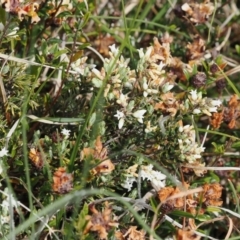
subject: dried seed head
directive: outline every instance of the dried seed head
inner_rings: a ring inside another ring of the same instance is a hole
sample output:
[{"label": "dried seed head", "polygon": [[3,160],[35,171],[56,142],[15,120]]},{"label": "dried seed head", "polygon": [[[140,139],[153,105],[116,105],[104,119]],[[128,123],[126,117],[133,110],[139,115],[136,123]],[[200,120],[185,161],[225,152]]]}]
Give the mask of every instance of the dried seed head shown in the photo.
[{"label": "dried seed head", "polygon": [[179,18],[185,18],[183,17],[187,14],[182,10],[181,5],[177,4],[173,10],[174,14]]},{"label": "dried seed head", "polygon": [[58,131],[56,131],[52,133],[51,138],[54,143],[57,143],[63,140],[63,135],[62,134],[57,132]]},{"label": "dried seed head", "polygon": [[218,112],[214,113],[213,113],[211,118],[210,121],[211,126],[215,129],[219,129],[221,125],[221,124],[223,121],[223,112],[218,113]]},{"label": "dried seed head", "polygon": [[46,59],[46,60],[48,63],[52,63],[52,62],[54,59],[54,55],[50,53],[51,54],[47,54]]},{"label": "dried seed head", "polygon": [[102,212],[100,212],[96,209],[94,205],[90,205],[89,208],[89,209],[92,214],[90,215],[85,216],[85,219],[88,221],[83,233],[85,235],[89,233],[91,231],[97,232],[99,237],[99,239],[107,239],[109,231],[111,231],[112,228],[118,227],[118,222],[116,222],[113,218],[112,209],[109,203],[107,202],[105,202],[105,207]]},{"label": "dried seed head", "polygon": [[216,73],[219,71],[219,68],[217,64],[213,63],[210,67],[210,69],[211,73],[215,74]]},{"label": "dried seed head", "polygon": [[196,74],[197,75],[192,76],[190,80],[193,86],[197,88],[199,88],[205,85],[206,83],[207,76],[206,75],[204,72],[200,72]]},{"label": "dried seed head", "polygon": [[62,167],[60,167],[54,172],[53,177],[53,181],[52,188],[54,192],[62,194],[67,193],[72,190],[73,184],[73,175],[70,173],[66,173],[66,169]]},{"label": "dried seed head", "polygon": [[221,79],[217,81],[216,82],[216,87],[219,92],[220,92],[225,88],[227,84],[225,79]]}]

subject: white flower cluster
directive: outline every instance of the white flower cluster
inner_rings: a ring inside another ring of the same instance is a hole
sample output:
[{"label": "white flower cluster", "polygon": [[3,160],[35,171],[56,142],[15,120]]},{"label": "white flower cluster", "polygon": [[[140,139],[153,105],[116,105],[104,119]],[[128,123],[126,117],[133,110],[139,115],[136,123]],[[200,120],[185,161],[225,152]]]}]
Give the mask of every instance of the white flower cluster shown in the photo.
[{"label": "white flower cluster", "polygon": [[167,65],[163,63],[163,59],[157,59],[160,60],[160,64],[156,63],[156,58],[152,55],[151,55],[154,51],[154,46],[149,46],[144,54],[143,49],[138,50],[139,54],[139,56],[138,69],[139,73],[143,74],[142,79],[142,84],[143,96],[146,97],[149,95],[157,94],[159,93],[159,89],[160,87],[166,92],[170,90],[170,89],[174,86],[168,83],[165,87],[163,86],[165,81],[165,71],[163,68]]},{"label": "white flower cluster", "polygon": [[102,86],[102,83],[107,74],[107,73],[111,72],[111,76],[110,74],[104,93],[104,95],[108,100],[112,100],[116,98],[118,99],[120,94],[120,92],[122,92],[123,87],[125,87],[131,89],[133,88],[133,85],[136,81],[136,75],[135,71],[130,69],[128,65],[130,61],[130,59],[126,59],[122,56],[118,56],[119,52],[119,50],[114,43],[114,45],[113,45],[109,47],[110,49],[109,53],[110,57],[104,59],[104,65],[101,71],[100,71],[94,68],[91,73],[96,77],[92,78],[92,83],[98,88]]},{"label": "white flower cluster", "polygon": [[[142,166],[140,167],[140,171],[139,173],[142,179],[150,181],[153,187],[156,191],[158,191],[165,186],[166,175],[165,175],[158,171],[153,170],[153,166],[151,163],[150,165]],[[126,179],[125,179],[124,183],[121,184],[122,187],[128,189],[128,191],[130,191],[134,182],[137,182],[138,174],[136,173],[137,167],[137,165],[133,165],[135,166],[130,167],[127,171]],[[133,171],[131,170],[134,169]]]},{"label": "white flower cluster", "polygon": [[133,113],[130,112],[132,111],[127,111],[127,114],[126,114],[123,112],[117,110],[117,113],[113,116],[116,117],[117,117],[119,121],[118,123],[118,127],[120,130],[123,126],[125,121],[125,119],[127,115],[131,115],[135,118],[136,118],[139,123],[143,123],[143,117],[145,116],[143,116],[146,112],[146,110],[142,109],[143,110],[138,110]]},{"label": "white flower cluster", "polygon": [[85,76],[89,73],[90,69],[94,68],[96,66],[92,64],[87,64],[86,61],[87,61],[87,57],[82,57],[71,63],[71,69],[83,76]]},{"label": "white flower cluster", "polygon": [[68,139],[70,135],[71,130],[70,130],[63,128],[61,132],[66,140],[67,139]]},{"label": "white flower cluster", "polygon": [[0,151],[0,158],[6,156],[7,156],[8,152],[8,151],[5,147],[1,149],[3,150]]},{"label": "white flower cluster", "polygon": [[9,223],[10,219],[9,210],[10,207],[13,208],[17,209],[19,205],[19,202],[15,200],[15,199],[12,194],[11,194],[7,188],[5,188],[4,192],[6,193],[3,195],[7,195],[7,196],[2,202],[0,205],[1,207],[1,212],[0,221],[1,225],[7,223]]},{"label": "white flower cluster", "polygon": [[[152,95],[156,95],[160,92],[166,93],[172,89],[174,85],[166,81],[166,74],[164,67],[168,65],[171,59],[169,42],[162,46],[158,41],[156,37],[154,40],[154,45],[147,48],[146,53],[142,49],[138,50],[139,54],[139,59],[137,69],[137,73],[135,70],[131,70],[128,65],[130,60],[123,57],[124,56],[119,55],[119,49],[114,45],[110,46],[109,57],[104,59],[104,66],[100,71],[94,68],[92,71],[93,77],[91,80],[95,87],[100,88],[102,85],[107,73],[111,72],[104,91],[104,97],[109,101],[115,101],[121,107],[116,110],[114,117],[116,117],[118,121],[118,128],[122,129],[125,122],[133,122],[135,118],[139,123],[143,123],[144,115],[147,111],[145,107],[147,103],[152,101]],[[141,92],[146,99],[144,106],[136,106],[136,99],[130,99],[130,91],[134,89],[137,92]],[[152,131],[150,128],[145,131]]]},{"label": "white flower cluster", "polygon": [[180,137],[182,138],[178,139],[178,140],[180,152],[180,158],[182,161],[186,161],[185,160],[189,163],[193,163],[197,161],[196,160],[201,158],[201,153],[204,152],[205,147],[198,146],[198,145],[195,141],[195,131],[193,127],[194,126],[187,125],[183,127],[179,127]]},{"label": "white flower cluster", "polygon": [[221,105],[222,102],[219,100],[214,100],[210,98],[202,98],[202,92],[197,92],[197,90],[192,90],[191,89],[190,94],[188,97],[190,103],[194,109],[193,112],[193,114],[198,114],[202,113],[207,115],[210,116],[212,112],[217,112],[217,108]]},{"label": "white flower cluster", "polygon": [[114,100],[115,98],[117,104],[122,107],[118,110],[114,116],[118,119],[118,128],[120,129],[123,127],[124,123],[127,118],[131,121],[131,117],[135,118],[139,123],[143,123],[143,116],[147,111],[144,109],[135,110],[134,101],[128,101],[129,99],[128,94],[123,94],[123,86],[127,89],[132,89],[134,84],[136,80],[136,75],[134,71],[131,71],[129,67],[128,68],[129,59],[125,60],[123,56],[118,57],[119,50],[115,45],[109,46],[110,50],[109,52],[110,58],[105,60],[104,64],[104,68],[100,71],[96,69],[93,69],[92,72],[95,76],[92,80],[93,84],[97,87],[101,87],[107,72],[111,69],[111,75],[108,83],[105,88],[104,95],[108,100]]}]

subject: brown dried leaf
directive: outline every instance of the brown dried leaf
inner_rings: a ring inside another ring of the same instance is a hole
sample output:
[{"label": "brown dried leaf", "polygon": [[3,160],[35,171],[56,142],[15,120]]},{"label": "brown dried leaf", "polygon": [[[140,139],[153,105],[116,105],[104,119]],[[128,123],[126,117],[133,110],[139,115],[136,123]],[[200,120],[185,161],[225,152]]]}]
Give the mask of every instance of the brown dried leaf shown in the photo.
[{"label": "brown dried leaf", "polygon": [[232,108],[236,109],[239,104],[238,101],[238,97],[235,93],[234,95],[232,95],[228,103],[228,105],[231,109]]},{"label": "brown dried leaf", "polygon": [[[108,174],[112,172],[115,168],[115,166],[112,162],[109,158],[108,159],[107,153],[108,155],[107,148],[104,148],[100,136],[98,136],[95,142],[95,147],[94,149],[90,148],[84,148],[81,153],[81,158],[92,156],[95,161],[96,161],[95,166],[100,160],[100,163],[95,167],[91,170],[91,172],[93,175],[100,174]],[[94,163],[95,162],[91,163],[94,164]]]},{"label": "brown dried leaf", "polygon": [[142,230],[138,231],[136,226],[131,226],[128,230],[124,235],[124,238],[128,240],[145,240],[145,232]]},{"label": "brown dried leaf", "polygon": [[118,225],[118,223],[112,220],[112,210],[110,204],[107,202],[105,202],[105,207],[103,211],[104,212],[100,212],[94,207],[96,206],[92,205],[90,207],[90,211],[94,214],[90,215],[88,215],[87,214],[86,219],[88,222],[84,230],[84,234],[86,234],[90,231],[93,231],[98,233],[100,239],[107,239],[108,233],[113,227],[117,227]]},{"label": "brown dried leaf", "polygon": [[93,170],[92,168],[92,173],[93,175],[100,174],[108,174],[112,172],[115,168],[115,165],[110,161],[112,160],[107,159],[109,160],[106,160],[102,162],[96,167]]},{"label": "brown dried leaf", "polygon": [[54,192],[62,194],[67,193],[71,190],[72,190],[73,184],[73,178],[72,174],[68,173],[66,173],[66,169],[62,167],[60,167],[54,172],[53,177],[53,181],[52,188]]},{"label": "brown dried leaf", "polygon": [[192,43],[188,43],[187,46],[188,52],[187,56],[188,54],[188,59],[191,60],[198,59],[202,57],[204,52],[205,52],[205,41],[198,36],[196,36],[193,41]]},{"label": "brown dried leaf", "polygon": [[200,240],[201,238],[201,236],[199,236],[193,232],[194,231],[188,230],[178,229],[176,236],[176,240]]},{"label": "brown dried leaf", "polygon": [[101,141],[101,136],[98,136],[95,142],[95,149],[97,153],[100,153],[102,151],[103,147],[103,145]]},{"label": "brown dried leaf", "polygon": [[111,36],[99,36],[95,41],[94,43],[96,47],[99,52],[100,53],[106,57],[109,57],[109,46],[110,46],[115,43],[116,43],[115,38]]},{"label": "brown dried leaf", "polygon": [[223,121],[223,112],[217,113],[218,112],[214,113],[213,113],[211,118],[210,121],[210,125],[215,129],[219,129],[221,125],[221,124]]},{"label": "brown dried leaf", "polygon": [[44,164],[44,160],[42,155],[40,151],[36,150],[35,148],[31,148],[29,154],[29,159],[31,160],[34,165],[35,166],[39,169],[41,169],[42,168]]}]

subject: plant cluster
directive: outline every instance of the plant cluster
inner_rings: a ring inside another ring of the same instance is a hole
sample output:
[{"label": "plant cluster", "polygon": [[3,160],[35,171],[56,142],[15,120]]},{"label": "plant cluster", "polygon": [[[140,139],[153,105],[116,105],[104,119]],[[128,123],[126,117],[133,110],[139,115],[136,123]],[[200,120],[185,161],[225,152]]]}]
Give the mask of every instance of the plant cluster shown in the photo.
[{"label": "plant cluster", "polygon": [[[167,1],[141,1],[139,6],[124,0],[113,2],[76,0],[50,1],[22,1],[2,0],[0,11],[0,87],[1,91],[0,144],[0,239],[106,239],[127,240],[180,239],[195,240],[203,238],[218,239],[238,236],[239,231],[237,223],[240,219],[238,170],[239,124],[239,91],[233,75],[240,70],[237,65],[239,61],[239,46],[234,41],[226,45],[232,30],[235,35],[239,28],[233,24],[240,21],[236,3],[225,1],[193,1],[174,3]],[[236,11],[218,29],[217,25],[223,20],[221,16]],[[220,46],[215,43],[216,37],[220,42]]]}]

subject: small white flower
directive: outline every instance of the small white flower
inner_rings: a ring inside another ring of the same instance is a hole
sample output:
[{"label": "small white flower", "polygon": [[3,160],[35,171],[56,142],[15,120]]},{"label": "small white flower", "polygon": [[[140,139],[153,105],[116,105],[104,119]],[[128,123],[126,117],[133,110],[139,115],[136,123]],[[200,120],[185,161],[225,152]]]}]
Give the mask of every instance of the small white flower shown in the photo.
[{"label": "small white flower", "polygon": [[182,10],[185,11],[192,11],[192,10],[189,5],[188,3],[184,3],[181,7]]},{"label": "small white flower", "polygon": [[62,3],[62,5],[66,5],[70,11],[73,7],[71,2],[69,1],[71,0],[63,0]]},{"label": "small white flower", "polygon": [[125,117],[125,114],[122,112],[117,110],[117,114],[116,114],[113,116],[118,118],[118,120],[120,120],[120,119]]},{"label": "small white flower", "polygon": [[7,198],[3,200],[1,204],[0,204],[2,208],[8,210],[10,206],[13,207],[17,208],[19,205],[19,200],[18,202],[10,192],[9,194],[9,190],[7,188],[3,191],[7,194]]},{"label": "small white flower", "polygon": [[208,110],[210,112],[217,112],[217,107],[209,107]]},{"label": "small white flower", "polygon": [[143,91],[143,96],[146,97],[148,96],[148,85],[146,81],[144,81],[143,83],[143,87],[144,93]]},{"label": "small white flower", "polygon": [[145,54],[145,58],[147,61],[150,57],[153,49],[153,46],[149,46],[151,47],[148,47],[146,52]]},{"label": "small white flower", "polygon": [[128,189],[129,192],[132,188],[133,183],[136,182],[136,178],[131,176],[127,176],[124,182],[124,183],[121,184],[122,187],[126,189]]},{"label": "small white flower", "polygon": [[193,114],[197,114],[201,113],[201,110],[199,109],[194,109],[193,112]]},{"label": "small white flower", "polygon": [[140,172],[140,174],[143,180],[148,179],[146,180],[150,180],[154,177],[149,173],[151,173],[153,166],[154,165],[150,164],[146,166],[142,166]]},{"label": "small white flower", "polygon": [[140,59],[144,57],[144,53],[142,47],[141,49],[137,49],[138,53],[139,53],[139,57]]},{"label": "small white flower", "polygon": [[185,144],[189,145],[193,142],[189,139],[186,139],[184,140]]},{"label": "small white flower", "polygon": [[87,69],[87,65],[86,63],[87,57],[82,57],[84,58],[80,58],[76,60],[77,61],[71,63],[71,68],[78,73],[82,75],[84,75],[85,71],[86,67]]},{"label": "small white flower", "polygon": [[70,134],[71,130],[66,130],[68,129],[63,128],[61,132],[64,136],[66,139],[70,136]]},{"label": "small white flower", "polygon": [[7,37],[15,38],[18,37],[17,32],[19,31],[19,27],[15,27],[12,32],[11,31],[8,35],[7,33]]},{"label": "small white flower", "polygon": [[127,100],[128,100],[128,96],[121,93],[119,98],[116,102],[124,107],[126,107],[128,105]]},{"label": "small white flower", "polygon": [[8,197],[6,201],[6,199],[1,202],[3,203],[0,204],[2,208],[6,209],[10,208],[9,207]]},{"label": "small white flower", "polygon": [[1,225],[5,224],[10,222],[10,215],[6,216],[1,215],[0,217],[0,221]]},{"label": "small white flower", "polygon": [[104,78],[104,76],[102,76],[101,72],[95,68],[93,68],[92,71],[95,75],[95,76],[101,80],[105,79]]},{"label": "small white flower", "polygon": [[191,98],[193,101],[197,100],[198,96],[197,94],[197,90],[191,90],[190,93],[191,94]]},{"label": "small white flower", "polygon": [[210,116],[212,116],[208,109],[203,109],[202,112],[207,115]]},{"label": "small white flower", "polygon": [[163,85],[162,88],[163,93],[169,92],[169,91],[175,86],[168,83],[167,83]]},{"label": "small white flower", "polygon": [[183,127],[181,125],[179,128],[179,132],[183,132]]},{"label": "small white flower", "polygon": [[125,119],[123,118],[122,117],[119,121],[118,126],[119,129],[123,129],[122,128],[124,124]]},{"label": "small white flower", "polygon": [[210,104],[213,106],[217,106],[218,107],[222,104],[221,100],[211,100]]},{"label": "small white flower", "polygon": [[114,115],[114,117],[117,117],[119,121],[118,126],[119,130],[120,129],[123,127],[125,119],[123,118],[125,118],[125,114],[122,112],[117,110],[117,114]]},{"label": "small white flower", "polygon": [[137,118],[138,122],[143,123],[143,116],[146,112],[146,110],[142,109],[144,110],[138,110],[135,112],[133,114],[134,117]]},{"label": "small white flower", "polygon": [[119,51],[118,47],[117,49],[114,43],[113,45],[109,46],[110,50],[113,54],[115,56],[117,56]]},{"label": "small white flower", "polygon": [[146,52],[144,53],[143,49],[142,48],[137,50],[139,53],[139,58],[144,60],[144,62],[148,60],[150,57],[152,50],[153,47],[151,46],[149,47],[148,47]]},{"label": "small white flower", "polygon": [[8,152],[8,151],[5,147],[1,149],[3,150],[0,151],[0,157],[7,156]]},{"label": "small white flower", "polygon": [[144,81],[143,85],[143,89],[146,90],[148,89],[148,85],[146,81]]},{"label": "small white flower", "polygon": [[158,90],[156,89],[150,89],[146,80],[145,78],[143,81],[143,85],[142,85],[144,92],[143,91],[143,96],[146,97],[149,95],[147,94],[157,94],[158,92]]},{"label": "small white flower", "polygon": [[160,180],[155,178],[156,179],[152,179],[151,183],[153,188],[157,191],[159,191],[166,186],[165,182],[165,178],[164,180]]},{"label": "small white flower", "polygon": [[158,71],[162,71],[163,67],[165,67],[167,65],[162,62],[164,61],[161,61],[158,67]]},{"label": "small white flower", "polygon": [[156,191],[158,191],[162,188],[165,187],[165,183],[166,175],[165,175],[158,171],[152,170],[153,166],[154,165],[150,164],[146,166],[142,166],[140,171],[140,175],[143,180],[147,179],[148,180],[150,181],[153,187]]},{"label": "small white flower", "polygon": [[193,128],[193,126],[188,124],[184,126],[183,125],[183,130],[186,132],[188,132],[192,130]]}]

